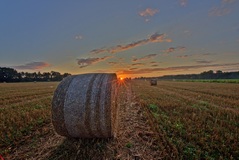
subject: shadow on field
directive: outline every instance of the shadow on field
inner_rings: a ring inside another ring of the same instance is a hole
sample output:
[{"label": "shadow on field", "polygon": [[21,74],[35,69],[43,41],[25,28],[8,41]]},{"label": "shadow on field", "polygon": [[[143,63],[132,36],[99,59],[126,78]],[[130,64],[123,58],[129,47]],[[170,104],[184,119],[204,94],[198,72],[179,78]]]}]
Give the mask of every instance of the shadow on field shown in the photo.
[{"label": "shadow on field", "polygon": [[[55,150],[53,150],[51,154],[47,159],[51,160],[66,159],[82,159],[86,160],[91,159],[104,159],[105,155],[106,157],[107,144],[113,139],[96,139],[98,138],[90,139],[78,139],[68,138],[64,140],[62,144],[58,146]],[[111,152],[112,156],[114,155],[113,151]]]}]

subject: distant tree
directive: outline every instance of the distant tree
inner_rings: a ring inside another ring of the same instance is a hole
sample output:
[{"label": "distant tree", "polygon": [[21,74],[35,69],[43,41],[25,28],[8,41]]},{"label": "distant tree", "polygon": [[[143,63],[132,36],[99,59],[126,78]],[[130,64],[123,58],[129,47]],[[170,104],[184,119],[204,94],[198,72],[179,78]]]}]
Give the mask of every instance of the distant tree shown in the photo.
[{"label": "distant tree", "polygon": [[69,73],[64,73],[63,76],[64,79],[66,77],[72,74]]},{"label": "distant tree", "polygon": [[205,71],[199,74],[194,74],[178,75],[168,75],[160,77],[158,78],[161,79],[239,79],[239,71],[235,72],[223,72],[219,70],[217,70],[214,74],[214,71],[212,70],[208,70],[210,71]]},{"label": "distant tree", "polygon": [[48,72],[44,72],[43,74],[40,72],[35,72],[31,73],[27,72],[18,72],[14,69],[5,67],[0,67],[0,82],[24,82],[41,81],[61,81],[63,78],[68,76],[72,74],[66,73],[62,74],[58,72],[54,71]]},{"label": "distant tree", "polygon": [[51,77],[51,73],[47,72],[45,72],[44,71],[43,76],[44,81],[50,81]]},{"label": "distant tree", "polygon": [[3,82],[9,82],[14,81],[12,82],[17,81],[18,81],[18,74],[16,70],[11,68],[1,67],[0,70],[0,81]]},{"label": "distant tree", "polygon": [[60,73],[59,72],[51,71],[51,77],[52,81],[58,81],[62,79],[62,77]]}]

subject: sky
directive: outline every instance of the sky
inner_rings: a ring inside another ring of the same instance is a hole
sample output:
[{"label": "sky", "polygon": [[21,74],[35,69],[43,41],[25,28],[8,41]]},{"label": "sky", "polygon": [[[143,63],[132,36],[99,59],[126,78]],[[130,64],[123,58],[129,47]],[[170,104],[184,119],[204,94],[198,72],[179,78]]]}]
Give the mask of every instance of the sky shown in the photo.
[{"label": "sky", "polygon": [[36,1],[28,0],[21,1],[17,0],[6,1],[0,1],[0,67],[11,67],[18,71],[31,72],[45,72],[56,71],[62,73],[80,74],[89,73],[116,73],[120,77],[149,77],[169,75],[199,73],[210,70],[221,70],[226,72],[239,70],[239,0],[143,0],[90,0],[86,1],[80,0],[76,1],[54,0],[40,0]]}]

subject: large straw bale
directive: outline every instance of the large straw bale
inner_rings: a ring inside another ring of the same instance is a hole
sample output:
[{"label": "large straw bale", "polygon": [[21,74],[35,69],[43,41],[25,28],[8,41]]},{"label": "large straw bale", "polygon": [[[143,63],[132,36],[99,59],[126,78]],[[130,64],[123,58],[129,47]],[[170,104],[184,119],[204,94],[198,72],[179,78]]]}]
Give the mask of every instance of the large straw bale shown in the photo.
[{"label": "large straw bale", "polygon": [[116,91],[117,79],[116,74],[95,73],[93,74],[84,74],[73,76],[69,76],[60,83],[55,91],[54,96],[52,102],[52,122],[55,129],[57,133],[63,136],[78,138],[101,138],[116,137],[117,122],[117,118],[118,112],[116,100]]}]

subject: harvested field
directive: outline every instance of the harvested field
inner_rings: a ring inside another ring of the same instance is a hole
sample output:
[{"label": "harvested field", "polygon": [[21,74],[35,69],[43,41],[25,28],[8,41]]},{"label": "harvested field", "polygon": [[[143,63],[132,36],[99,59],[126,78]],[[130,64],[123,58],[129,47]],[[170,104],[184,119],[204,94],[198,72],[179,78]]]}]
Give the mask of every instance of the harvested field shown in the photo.
[{"label": "harvested field", "polygon": [[237,159],[239,156],[239,101],[239,85],[237,84],[186,82],[178,82],[158,81],[158,86],[150,86],[150,82],[133,80],[133,81],[119,84],[117,101],[119,108],[119,124],[117,132],[117,138],[113,139],[71,139],[60,136],[56,134],[51,123],[51,102],[53,93],[58,83],[47,82],[45,83],[32,83],[0,84],[0,123],[1,131],[0,155],[7,159]]},{"label": "harvested field", "polygon": [[134,92],[140,101],[141,104],[150,111],[152,120],[153,119],[157,121],[152,125],[157,127],[160,133],[164,134],[166,139],[174,146],[176,147],[180,158],[185,159],[238,159],[239,155],[239,91],[239,85],[237,84],[200,83],[194,82],[159,82],[157,87],[150,87],[148,82],[140,81],[135,81],[132,86]]}]

